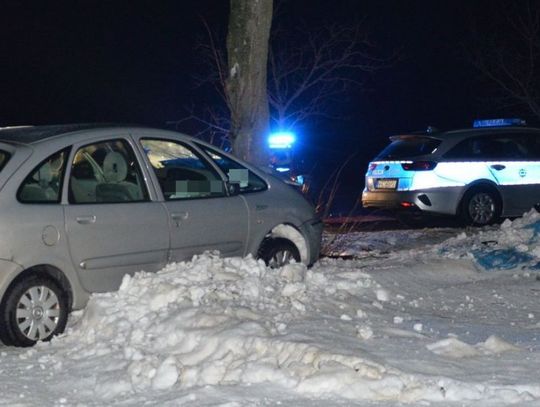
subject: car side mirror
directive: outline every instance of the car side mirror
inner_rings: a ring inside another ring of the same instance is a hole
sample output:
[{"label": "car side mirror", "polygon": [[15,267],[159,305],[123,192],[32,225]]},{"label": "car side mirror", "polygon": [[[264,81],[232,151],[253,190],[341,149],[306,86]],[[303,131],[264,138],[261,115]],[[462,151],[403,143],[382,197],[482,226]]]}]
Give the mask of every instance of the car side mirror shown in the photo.
[{"label": "car side mirror", "polygon": [[227,190],[229,195],[232,196],[238,195],[240,192],[240,185],[239,183],[235,183],[227,182],[226,185]]}]

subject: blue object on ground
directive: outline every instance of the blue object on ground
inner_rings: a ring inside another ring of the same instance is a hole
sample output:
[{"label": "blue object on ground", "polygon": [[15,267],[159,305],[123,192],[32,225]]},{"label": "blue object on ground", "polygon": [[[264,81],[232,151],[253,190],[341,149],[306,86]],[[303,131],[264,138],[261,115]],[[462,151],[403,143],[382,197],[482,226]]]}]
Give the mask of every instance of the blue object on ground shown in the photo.
[{"label": "blue object on ground", "polygon": [[536,236],[540,235],[540,221],[536,221],[536,222],[530,224],[526,226],[525,227],[534,231],[534,235]]},{"label": "blue object on ground", "polygon": [[513,249],[498,249],[491,251],[473,251],[473,255],[477,262],[486,270],[507,270],[516,268],[521,265],[525,266],[529,266],[530,264],[535,258],[527,253],[519,252]]}]

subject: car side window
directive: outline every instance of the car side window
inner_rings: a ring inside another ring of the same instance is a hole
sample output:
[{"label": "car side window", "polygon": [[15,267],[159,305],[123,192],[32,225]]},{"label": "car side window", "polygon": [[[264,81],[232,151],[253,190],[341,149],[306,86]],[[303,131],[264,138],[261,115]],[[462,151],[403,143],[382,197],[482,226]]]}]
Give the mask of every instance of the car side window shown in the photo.
[{"label": "car side window", "polygon": [[529,160],[536,161],[540,161],[540,136],[536,134],[523,134],[519,136],[519,143],[520,147],[524,153],[524,159]]},{"label": "car side window", "polygon": [[475,137],[466,139],[460,142],[446,153],[444,156],[446,158],[456,159],[473,160],[477,160],[488,159],[489,155],[489,145],[490,141],[485,139],[485,137]]},{"label": "car side window", "polygon": [[502,134],[500,135],[491,135],[478,137],[474,137],[464,140],[459,143],[444,155],[445,158],[475,160],[498,160],[517,161],[531,158],[532,150],[527,146],[526,137],[514,134]]},{"label": "car side window", "polygon": [[205,152],[214,162],[227,176],[230,183],[235,183],[239,185],[240,191],[242,193],[257,192],[262,191],[267,189],[267,185],[266,182],[239,163],[212,149],[205,146],[200,146]]},{"label": "car side window", "polygon": [[226,196],[224,184],[219,174],[190,147],[176,141],[157,139],[142,139],[141,144],[153,168],[164,196],[165,200],[173,200],[218,197]]},{"label": "car side window", "polygon": [[25,179],[18,190],[17,197],[20,202],[25,203],[59,203],[61,199],[62,186],[65,173],[67,158],[69,154],[70,148],[67,148],[52,155],[40,163]]},{"label": "car side window", "polygon": [[74,204],[97,203],[123,203],[147,201],[149,198],[140,167],[132,149],[125,140],[111,140],[88,145],[81,148],[75,154],[71,167],[69,186],[69,201]]},{"label": "car side window", "polygon": [[514,135],[510,136],[502,135],[498,137],[494,137],[491,143],[490,149],[488,151],[490,159],[500,159],[507,160],[511,161],[520,160],[527,158],[527,152],[525,148],[522,144],[520,138]]}]

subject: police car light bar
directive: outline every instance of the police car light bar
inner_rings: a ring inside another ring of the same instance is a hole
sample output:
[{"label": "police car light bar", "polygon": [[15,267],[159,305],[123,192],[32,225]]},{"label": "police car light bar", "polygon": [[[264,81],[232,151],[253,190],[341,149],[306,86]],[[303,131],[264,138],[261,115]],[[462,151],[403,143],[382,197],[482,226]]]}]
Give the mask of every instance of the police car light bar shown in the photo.
[{"label": "police car light bar", "polygon": [[517,126],[526,126],[526,121],[522,119],[516,118],[502,118],[500,119],[474,120],[473,124],[473,128],[492,127],[496,127]]},{"label": "police car light bar", "polygon": [[271,134],[268,138],[268,144],[271,149],[291,149],[295,141],[295,135],[290,132],[280,132]]}]

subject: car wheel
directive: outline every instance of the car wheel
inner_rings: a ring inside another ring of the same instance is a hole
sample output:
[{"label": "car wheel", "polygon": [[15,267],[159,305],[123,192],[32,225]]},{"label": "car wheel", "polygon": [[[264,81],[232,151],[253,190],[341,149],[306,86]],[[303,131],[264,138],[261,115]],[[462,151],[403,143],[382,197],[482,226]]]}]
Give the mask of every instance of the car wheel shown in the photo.
[{"label": "car wheel", "polygon": [[55,282],[48,278],[39,276],[34,276],[22,279],[9,288],[0,307],[0,340],[8,345],[21,346],[32,346],[38,341],[48,341],[55,335],[63,332],[67,321],[68,306],[66,293]]},{"label": "car wheel", "polygon": [[476,188],[467,192],[463,198],[461,212],[462,218],[467,224],[481,226],[492,224],[498,220],[501,212],[501,205],[499,197],[497,193],[487,188]]},{"label": "car wheel", "polygon": [[268,239],[263,242],[259,251],[259,258],[263,260],[266,264],[268,266],[272,268],[278,268],[290,263],[293,260],[298,263],[301,261],[300,253],[295,245],[287,239],[279,238],[272,239]]}]

